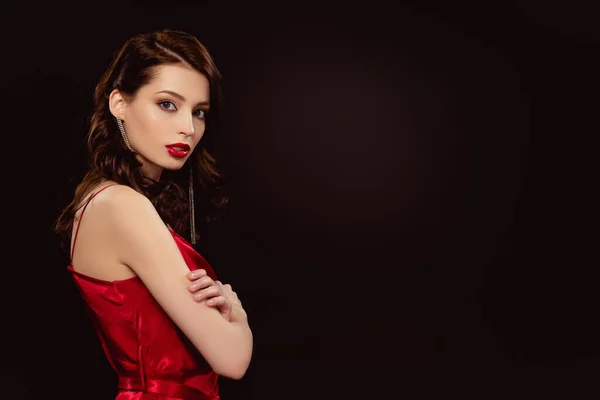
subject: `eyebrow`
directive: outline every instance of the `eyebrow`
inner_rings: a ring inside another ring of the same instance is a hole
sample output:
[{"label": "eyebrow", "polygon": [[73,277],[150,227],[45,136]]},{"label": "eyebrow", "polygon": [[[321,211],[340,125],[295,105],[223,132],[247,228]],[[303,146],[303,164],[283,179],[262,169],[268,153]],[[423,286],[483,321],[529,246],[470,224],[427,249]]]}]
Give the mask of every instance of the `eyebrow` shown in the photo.
[{"label": "eyebrow", "polygon": [[[186,100],[185,97],[175,92],[168,90],[163,90],[155,93],[155,94],[164,93],[169,94],[181,100],[181,101],[185,101]],[[211,104],[207,101],[201,101],[196,104],[196,106],[201,105],[209,106]]]}]

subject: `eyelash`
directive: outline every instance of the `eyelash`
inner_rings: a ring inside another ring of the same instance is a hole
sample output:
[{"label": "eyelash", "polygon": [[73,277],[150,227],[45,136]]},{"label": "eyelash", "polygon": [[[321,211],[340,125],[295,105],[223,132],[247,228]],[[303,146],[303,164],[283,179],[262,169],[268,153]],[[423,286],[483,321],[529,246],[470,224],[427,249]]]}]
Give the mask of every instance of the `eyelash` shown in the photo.
[{"label": "eyelash", "polygon": [[[163,110],[168,111],[176,111],[174,110],[163,107],[163,104],[170,104],[174,106],[175,108],[175,104],[173,102],[169,101],[160,101],[158,104]],[[206,118],[207,113],[206,111],[201,109],[198,109],[193,112],[200,111],[202,112],[202,116],[198,116],[199,118],[204,119]]]}]

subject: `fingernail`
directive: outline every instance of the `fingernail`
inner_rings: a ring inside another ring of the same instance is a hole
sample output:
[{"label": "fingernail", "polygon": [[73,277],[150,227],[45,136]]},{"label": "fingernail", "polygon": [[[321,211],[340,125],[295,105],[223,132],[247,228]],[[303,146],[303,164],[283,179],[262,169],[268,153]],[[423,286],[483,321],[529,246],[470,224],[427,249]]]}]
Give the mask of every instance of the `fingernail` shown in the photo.
[{"label": "fingernail", "polygon": [[196,289],[197,285],[195,282],[194,284],[190,285],[190,287],[192,290]]}]

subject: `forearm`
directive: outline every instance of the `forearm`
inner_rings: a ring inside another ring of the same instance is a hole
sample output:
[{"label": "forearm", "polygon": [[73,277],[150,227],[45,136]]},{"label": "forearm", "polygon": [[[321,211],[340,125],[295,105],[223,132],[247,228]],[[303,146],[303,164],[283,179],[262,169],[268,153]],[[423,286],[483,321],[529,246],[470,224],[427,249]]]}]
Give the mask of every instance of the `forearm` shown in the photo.
[{"label": "forearm", "polygon": [[[243,310],[236,310],[230,321],[223,319],[216,309],[211,309],[206,321],[214,315],[218,318],[210,323],[202,324],[187,333],[188,338],[203,355],[214,371],[219,375],[232,379],[241,379],[245,374],[251,359],[253,348],[253,336]],[[210,337],[205,333],[208,328]]]},{"label": "forearm", "polygon": [[251,360],[253,349],[253,334],[249,325],[247,315],[244,309],[238,305],[233,305],[230,321],[238,336],[237,347],[239,350],[243,360],[242,364],[243,370],[240,377],[241,378],[247,369]]}]

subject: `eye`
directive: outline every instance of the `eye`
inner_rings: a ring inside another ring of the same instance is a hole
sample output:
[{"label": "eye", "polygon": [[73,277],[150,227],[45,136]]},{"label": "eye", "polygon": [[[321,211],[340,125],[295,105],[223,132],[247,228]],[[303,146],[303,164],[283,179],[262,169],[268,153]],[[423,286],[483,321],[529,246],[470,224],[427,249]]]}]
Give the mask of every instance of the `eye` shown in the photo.
[{"label": "eye", "polygon": [[206,118],[206,111],[201,109],[198,109],[193,112],[194,117],[195,116],[204,119]]},{"label": "eye", "polygon": [[[176,110],[174,103],[173,103],[170,101],[162,101],[158,103],[161,108],[166,109],[164,110],[172,111]],[[171,105],[172,107],[172,108],[170,107]]]}]

